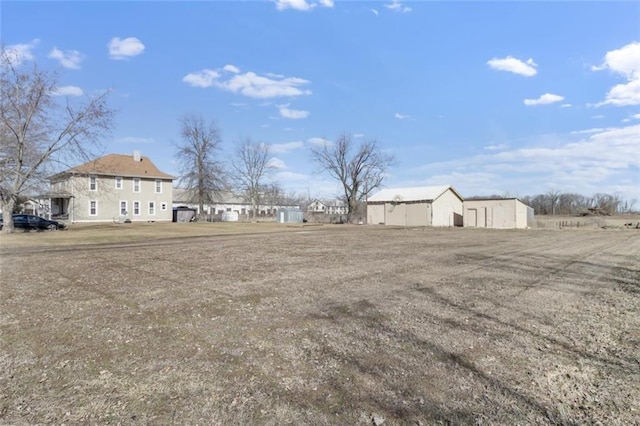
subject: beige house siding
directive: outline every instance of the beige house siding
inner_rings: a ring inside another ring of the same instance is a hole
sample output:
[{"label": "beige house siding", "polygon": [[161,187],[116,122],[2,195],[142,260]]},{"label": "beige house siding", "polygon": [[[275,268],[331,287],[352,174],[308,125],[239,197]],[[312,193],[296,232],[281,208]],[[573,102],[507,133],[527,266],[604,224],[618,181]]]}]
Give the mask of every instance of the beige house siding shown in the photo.
[{"label": "beige house siding", "polygon": [[[68,180],[54,183],[53,189],[63,191],[72,194],[69,209],[69,220],[73,222],[91,222],[120,221],[126,219],[133,221],[172,221],[172,208],[173,188],[171,179],[161,179],[161,193],[156,193],[156,179],[150,179],[140,178],[139,192],[134,192],[134,177],[122,177],[122,188],[116,188],[116,176],[96,176],[96,190],[90,190],[90,175],[72,175]],[[96,203],[97,210],[95,216],[90,213],[92,200]],[[126,215],[120,215],[121,202],[126,203]],[[139,203],[139,214],[134,213],[135,202]],[[151,214],[149,207],[149,202],[153,202],[153,211]]]}]

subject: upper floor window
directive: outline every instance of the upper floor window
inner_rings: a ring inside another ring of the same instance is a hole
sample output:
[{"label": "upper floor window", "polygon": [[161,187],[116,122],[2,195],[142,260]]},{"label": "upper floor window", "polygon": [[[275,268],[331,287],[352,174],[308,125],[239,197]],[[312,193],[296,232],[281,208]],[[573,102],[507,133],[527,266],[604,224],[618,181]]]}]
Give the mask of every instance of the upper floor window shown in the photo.
[{"label": "upper floor window", "polygon": [[97,189],[97,177],[95,176],[90,176],[89,179],[89,187],[90,191],[96,191]]},{"label": "upper floor window", "polygon": [[138,193],[140,192],[140,178],[133,178],[133,192]]},{"label": "upper floor window", "polygon": [[115,188],[118,189],[122,189],[123,187],[123,177],[116,177],[115,180]]},{"label": "upper floor window", "polygon": [[156,179],[155,182],[155,193],[161,193],[162,191],[162,180],[158,179]]}]

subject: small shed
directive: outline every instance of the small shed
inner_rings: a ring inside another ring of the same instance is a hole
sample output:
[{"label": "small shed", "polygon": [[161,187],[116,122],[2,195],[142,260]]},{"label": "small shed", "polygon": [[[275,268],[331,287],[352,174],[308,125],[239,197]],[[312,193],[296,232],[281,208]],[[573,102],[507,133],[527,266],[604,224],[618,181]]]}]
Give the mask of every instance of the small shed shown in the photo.
[{"label": "small shed", "polygon": [[494,228],[503,229],[514,228],[527,228],[533,226],[534,218],[534,209],[516,198],[479,198],[464,201],[464,227]]},{"label": "small shed", "polygon": [[436,186],[384,189],[375,194],[367,200],[367,224],[378,224],[404,226],[433,226],[446,227],[463,225],[463,197],[451,186]]},{"label": "small shed", "polygon": [[303,214],[302,210],[293,208],[281,208],[277,210],[276,219],[278,223],[303,223]]},{"label": "small shed", "polygon": [[172,222],[192,222],[196,215],[196,209],[191,208],[184,206],[173,207],[173,215]]}]

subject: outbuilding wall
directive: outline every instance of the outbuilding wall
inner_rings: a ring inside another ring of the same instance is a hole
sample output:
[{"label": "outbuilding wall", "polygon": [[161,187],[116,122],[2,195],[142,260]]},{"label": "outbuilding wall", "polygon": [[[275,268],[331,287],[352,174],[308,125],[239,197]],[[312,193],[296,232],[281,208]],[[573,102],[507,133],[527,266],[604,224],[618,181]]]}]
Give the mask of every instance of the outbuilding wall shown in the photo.
[{"label": "outbuilding wall", "polygon": [[385,204],[383,203],[371,204],[373,203],[367,203],[367,224],[377,225],[380,224],[385,224]]},{"label": "outbuilding wall", "polygon": [[463,226],[463,202],[453,191],[449,189],[432,202],[432,207],[433,211],[430,225],[435,226]]},{"label": "outbuilding wall", "polygon": [[534,217],[531,213],[532,209],[528,206],[517,199],[500,199],[466,200],[464,203],[464,227],[471,227],[492,228],[503,229],[518,228],[522,229],[532,225],[530,222]]}]

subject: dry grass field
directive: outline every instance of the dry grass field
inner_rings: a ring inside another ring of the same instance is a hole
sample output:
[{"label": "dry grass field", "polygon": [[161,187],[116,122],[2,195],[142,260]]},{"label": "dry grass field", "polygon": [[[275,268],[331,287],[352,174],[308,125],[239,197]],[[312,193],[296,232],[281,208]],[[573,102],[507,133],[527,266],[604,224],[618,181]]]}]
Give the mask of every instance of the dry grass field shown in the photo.
[{"label": "dry grass field", "polygon": [[270,225],[157,224],[69,229],[61,232],[0,235],[1,277],[0,322],[0,424],[21,425],[44,424],[259,424],[420,425],[443,424],[572,424],[640,425],[640,229],[537,230],[411,229],[358,226],[281,227]]}]

